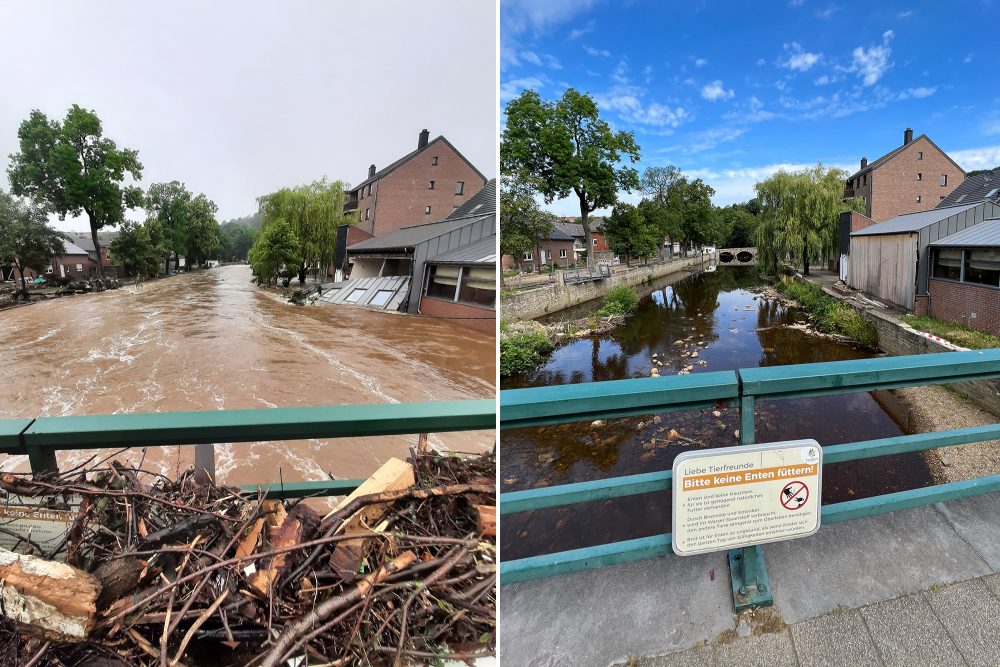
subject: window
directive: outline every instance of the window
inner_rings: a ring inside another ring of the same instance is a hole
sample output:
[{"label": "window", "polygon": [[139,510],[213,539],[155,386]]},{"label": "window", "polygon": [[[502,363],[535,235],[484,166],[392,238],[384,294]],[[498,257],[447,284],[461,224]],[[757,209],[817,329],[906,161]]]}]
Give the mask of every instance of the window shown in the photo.
[{"label": "window", "polygon": [[598,239],[596,238],[592,238],[592,245],[596,247],[598,244]]},{"label": "window", "polygon": [[431,270],[426,291],[426,295],[449,300],[455,299],[460,267],[456,266],[435,265],[431,267]]},{"label": "window", "polygon": [[862,185],[868,184],[867,183],[867,173],[863,175],[862,180]]},{"label": "window", "polygon": [[995,197],[999,192],[1000,194],[1000,188],[994,188],[989,191],[986,195],[986,199],[991,199]]},{"label": "window", "polygon": [[523,253],[523,260],[528,261],[532,260],[533,258],[533,253],[531,252],[527,252]]},{"label": "window", "polygon": [[48,275],[53,273],[53,270],[51,266],[47,266],[45,270],[45,274]]},{"label": "window", "polygon": [[960,280],[961,276],[962,255],[962,251],[959,249],[944,248],[936,250],[933,268],[933,276],[936,278],[943,278],[953,280]]},{"label": "window", "polygon": [[922,199],[921,195],[917,195],[916,198],[916,203],[921,203]]},{"label": "window", "polygon": [[565,249],[560,249],[559,254],[560,252],[559,257],[563,259],[567,258],[567,250]]},{"label": "window", "polygon": [[82,272],[83,270],[83,265],[81,264],[76,264],[76,269],[78,272]]},{"label": "window", "polygon": [[430,180],[429,183],[428,189],[430,190],[434,190],[435,182],[434,180]]},{"label": "window", "polygon": [[965,261],[964,282],[1000,287],[1000,249],[971,249],[965,251]]},{"label": "window", "polygon": [[918,181],[922,181],[922,173],[919,172],[918,171],[916,180]]},{"label": "window", "polygon": [[431,212],[432,207],[430,206],[426,206],[425,209],[425,214],[430,214]]},{"label": "window", "polygon": [[361,298],[366,291],[366,288],[356,288],[346,297],[345,302],[350,303],[357,303]]},{"label": "window", "polygon": [[940,184],[942,187],[947,186],[947,176],[948,175],[942,174],[940,178]]},{"label": "window", "polygon": [[432,166],[437,166],[438,164],[438,158],[439,157],[435,156],[433,157],[432,158]]},{"label": "window", "polygon": [[494,308],[496,300],[496,269],[492,266],[462,267],[461,282],[458,297],[459,302],[476,305]]},{"label": "window", "polygon": [[393,290],[378,290],[372,299],[370,300],[369,305],[378,306],[380,307],[385,306],[393,293]]},{"label": "window", "polygon": [[370,208],[366,208],[365,211],[364,220],[366,220],[370,219]]},{"label": "window", "polygon": [[456,182],[455,194],[458,195],[462,195],[464,191],[464,182],[460,181]]},{"label": "window", "polygon": [[923,153],[921,150],[919,153],[918,151],[917,158],[918,160],[922,160],[923,158]]}]

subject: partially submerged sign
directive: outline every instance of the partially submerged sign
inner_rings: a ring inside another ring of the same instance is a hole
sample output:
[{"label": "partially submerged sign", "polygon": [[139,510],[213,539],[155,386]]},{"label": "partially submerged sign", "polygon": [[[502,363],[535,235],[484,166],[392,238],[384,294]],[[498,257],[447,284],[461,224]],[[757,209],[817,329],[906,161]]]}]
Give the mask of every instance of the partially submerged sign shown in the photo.
[{"label": "partially submerged sign", "polygon": [[81,498],[77,496],[67,499],[60,496],[42,496],[34,497],[0,492],[0,548],[21,553],[40,554],[51,557],[61,557],[65,548],[65,538],[77,515]]},{"label": "partially submerged sign", "polygon": [[673,467],[673,512],[672,539],[674,552],[679,555],[706,553],[808,536],[818,531],[820,523],[822,451],[815,439],[685,452],[675,459]]}]

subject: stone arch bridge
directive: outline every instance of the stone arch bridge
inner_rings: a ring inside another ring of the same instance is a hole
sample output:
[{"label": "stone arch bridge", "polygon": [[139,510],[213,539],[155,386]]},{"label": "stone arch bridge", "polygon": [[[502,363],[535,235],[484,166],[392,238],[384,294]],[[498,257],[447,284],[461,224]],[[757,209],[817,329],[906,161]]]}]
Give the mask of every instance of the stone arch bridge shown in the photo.
[{"label": "stone arch bridge", "polygon": [[757,264],[757,256],[758,252],[756,247],[743,247],[739,248],[727,248],[717,249],[715,257],[718,266],[752,266]]}]

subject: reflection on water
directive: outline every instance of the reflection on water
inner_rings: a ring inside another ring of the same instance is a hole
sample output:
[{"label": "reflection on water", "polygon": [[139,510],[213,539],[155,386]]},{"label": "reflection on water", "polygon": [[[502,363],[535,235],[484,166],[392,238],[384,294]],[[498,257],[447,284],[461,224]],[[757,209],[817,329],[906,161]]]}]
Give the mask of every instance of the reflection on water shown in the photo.
[{"label": "reflection on water", "polygon": [[[332,405],[482,398],[494,396],[495,339],[444,321],[333,305],[293,306],[276,294],[253,287],[248,266],[227,266],[104,293],[64,298],[0,312],[0,418],[58,415]],[[366,476],[388,456],[403,456],[414,436],[239,444],[217,448],[220,474],[231,483],[277,480],[324,479],[329,472],[341,477]],[[149,448],[145,461],[169,473],[190,463],[194,448]],[[492,447],[493,432],[442,434],[432,438],[456,450],[479,451]],[[79,461],[91,454],[68,452],[60,454],[60,462]],[[23,465],[18,457],[10,457],[4,466]]]},{"label": "reflection on water", "polygon": [[[658,285],[641,301],[638,313],[612,334],[577,340],[557,348],[547,363],[529,373],[503,382],[503,389],[647,377],[655,364],[663,377],[689,367],[690,373],[870,357],[870,353],[850,345],[808,335],[792,326],[804,319],[801,313],[761,296],[754,268],[726,267],[669,285]],[[500,489],[507,491],[670,469],[674,458],[687,448],[738,445],[739,410],[720,405],[712,409],[613,420],[595,427],[588,422],[502,432]],[[501,533],[505,559],[670,531],[670,494],[662,493],[504,517]],[[756,411],[756,436],[758,443],[811,437],[825,445],[898,435],[903,432],[870,393],[759,402]],[[932,480],[919,455],[904,455],[825,467],[824,502],[831,502],[929,484]],[[680,433],[686,440],[669,439],[671,428]],[[561,317],[582,317],[583,311],[560,313]]]}]

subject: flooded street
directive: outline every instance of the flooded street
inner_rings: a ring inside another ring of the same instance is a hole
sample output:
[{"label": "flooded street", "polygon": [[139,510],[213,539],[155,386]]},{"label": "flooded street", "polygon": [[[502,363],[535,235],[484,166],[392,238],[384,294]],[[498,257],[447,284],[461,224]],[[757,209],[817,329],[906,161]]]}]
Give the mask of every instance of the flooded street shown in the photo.
[{"label": "flooded street", "polygon": [[[0,418],[133,412],[151,412],[428,401],[493,397],[496,367],[494,338],[446,321],[323,304],[300,307],[289,304],[279,295],[253,286],[249,266],[226,266],[103,293],[56,299],[0,312]],[[416,436],[385,437],[226,445],[216,447],[219,478],[230,483],[326,479],[329,473],[339,477],[366,477],[388,456],[404,456]],[[172,475],[192,462],[194,447],[159,447],[145,452],[146,467]],[[493,431],[431,435],[431,441],[459,451],[485,451],[493,446]],[[60,452],[60,464],[77,463],[93,452]],[[7,457],[3,468],[25,467],[24,457]]]},{"label": "flooded street", "polygon": [[[503,381],[501,389],[649,377],[656,353],[662,377],[692,365],[691,373],[869,357],[872,353],[845,343],[810,335],[793,325],[806,319],[802,313],[761,296],[761,285],[752,267],[722,267],[669,285],[655,285],[640,302],[639,311],[611,334],[579,339],[558,347],[545,364],[529,373]],[[506,431],[502,433],[501,492],[670,469],[676,456],[688,448],[738,445],[739,410],[721,405],[713,409],[612,420],[594,427],[588,422]],[[667,532],[670,528],[670,496],[662,492],[505,517],[500,529],[506,559]],[[812,437],[824,445],[900,435],[904,432],[885,409],[894,399],[888,394],[859,393],[824,397],[758,402],[756,414],[757,443]],[[828,466],[824,470],[824,502],[833,502],[931,484],[930,472],[920,455],[902,455]],[[581,318],[599,306],[593,304],[578,311],[558,313],[553,319]],[[668,437],[674,428],[685,440]]]}]

